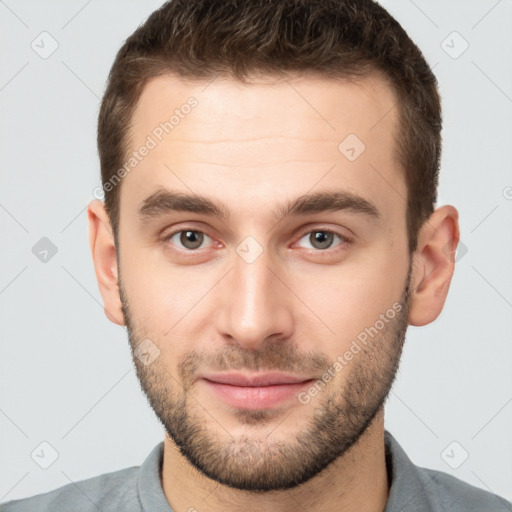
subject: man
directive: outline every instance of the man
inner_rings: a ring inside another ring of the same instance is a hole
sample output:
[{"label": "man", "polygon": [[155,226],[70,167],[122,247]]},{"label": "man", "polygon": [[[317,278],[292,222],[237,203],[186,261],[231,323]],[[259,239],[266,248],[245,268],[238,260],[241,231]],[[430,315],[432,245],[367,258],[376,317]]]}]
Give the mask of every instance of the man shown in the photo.
[{"label": "man", "polygon": [[92,201],[88,209],[91,249],[106,315],[114,323],[126,326],[141,387],[165,429],[165,438],[139,468],[130,468],[5,505],[3,511],[124,510],[143,511],[387,511],[510,511],[506,501],[443,473],[414,466],[392,435],[384,430],[384,405],[397,371],[408,324],[423,326],[435,320],[442,310],[454,269],[454,254],[459,239],[458,216],[452,205],[435,208],[441,143],[441,112],[436,80],[417,47],[390,15],[372,0],[322,0],[224,1],[174,0],[156,11],[123,45],[113,65],[99,115],[98,140],[105,202]]}]

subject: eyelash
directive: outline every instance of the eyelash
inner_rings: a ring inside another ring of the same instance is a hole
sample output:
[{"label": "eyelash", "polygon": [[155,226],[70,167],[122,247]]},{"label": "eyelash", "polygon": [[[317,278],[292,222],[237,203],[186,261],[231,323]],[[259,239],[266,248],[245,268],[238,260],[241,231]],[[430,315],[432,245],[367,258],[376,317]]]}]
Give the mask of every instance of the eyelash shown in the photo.
[{"label": "eyelash", "polygon": [[[305,248],[306,250],[318,253],[331,253],[337,250],[338,246],[347,247],[353,243],[352,239],[336,231],[329,229],[318,228],[314,229],[311,229],[302,233],[298,240],[299,241],[303,239],[307,235],[318,232],[321,232],[325,234],[331,234],[337,236],[341,242],[333,247],[329,247],[325,249]],[[163,241],[167,243],[176,235],[184,232],[191,231],[195,233],[200,233],[211,239],[213,238],[206,233],[198,229],[188,228],[185,227],[164,236]],[[191,254],[198,253],[202,248],[194,249],[178,248],[177,251]]]},{"label": "eyelash", "polygon": [[325,249],[306,248],[306,250],[312,251],[318,253],[331,253],[341,250],[341,248],[349,246],[352,242],[352,239],[350,239],[346,236],[336,231],[329,229],[316,228],[305,232],[300,236],[298,240],[302,240],[305,236],[310,235],[314,233],[320,232],[326,234],[332,234],[340,239],[340,243],[334,246],[329,247]]}]

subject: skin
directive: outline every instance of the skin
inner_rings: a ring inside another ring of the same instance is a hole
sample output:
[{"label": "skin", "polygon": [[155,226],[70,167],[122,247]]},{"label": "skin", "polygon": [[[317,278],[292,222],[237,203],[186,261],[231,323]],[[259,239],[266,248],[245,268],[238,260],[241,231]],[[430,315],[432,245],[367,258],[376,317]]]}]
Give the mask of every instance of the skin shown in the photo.
[{"label": "skin", "polygon": [[[172,74],[153,79],[146,84],[133,117],[130,148],[139,148],[156,127],[192,95],[199,103],[121,182],[119,248],[115,247],[113,233],[102,201],[93,200],[88,209],[91,251],[107,317],[116,324],[128,326],[132,350],[147,338],[160,350],[157,358],[147,367],[134,357],[140,382],[165,427],[182,412],[203,429],[195,436],[218,453],[229,453],[231,478],[261,478],[265,461],[285,476],[287,458],[280,459],[276,447],[290,447],[289,455],[303,449],[298,440],[334,402],[339,425],[327,437],[342,429],[343,453],[300,485],[260,493],[233,488],[207,474],[180,451],[167,427],[161,480],[165,495],[174,511],[200,510],[289,511],[298,509],[384,511],[389,491],[384,452],[384,399],[394,378],[407,324],[422,326],[435,320],[443,308],[454,268],[453,254],[459,241],[458,214],[452,206],[438,207],[420,230],[417,250],[411,258],[407,249],[405,181],[396,161],[393,139],[397,124],[394,94],[378,74],[353,82],[301,75],[242,84],[232,79],[187,83]],[[395,303],[402,301],[403,326],[398,315],[306,405],[294,399],[259,413],[230,407],[203,383],[200,372],[235,367],[235,361],[248,374],[271,368],[291,371],[316,380],[367,326],[371,326]],[[379,210],[379,218],[348,210],[311,213],[276,220],[272,214],[276,207],[309,193],[343,191],[365,198]],[[144,200],[160,189],[199,194],[223,203],[232,216],[222,220],[212,215],[171,211],[154,218],[141,219],[137,212]],[[351,132],[364,142],[366,149],[355,161],[348,161],[337,146]],[[208,235],[196,253],[180,244],[179,230],[196,230]],[[236,252],[248,235],[258,242],[262,254],[249,264]],[[325,230],[341,234],[328,249],[313,248],[309,233]],[[204,460],[202,465],[218,472],[212,461]],[[320,434],[309,439],[311,447],[320,442]],[[410,269],[410,295],[404,295]],[[353,411],[348,406],[348,398],[357,402]],[[184,360],[202,364],[184,366]]]}]

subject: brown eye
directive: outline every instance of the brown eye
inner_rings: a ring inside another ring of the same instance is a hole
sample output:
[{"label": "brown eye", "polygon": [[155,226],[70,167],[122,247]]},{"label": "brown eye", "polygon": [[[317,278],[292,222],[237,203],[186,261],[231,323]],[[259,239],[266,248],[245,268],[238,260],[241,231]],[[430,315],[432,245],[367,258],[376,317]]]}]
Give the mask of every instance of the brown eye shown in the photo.
[{"label": "brown eye", "polygon": [[[343,236],[337,233],[326,230],[315,230],[308,233],[300,239],[299,244],[304,244],[303,247],[310,249],[324,250],[327,249],[348,243],[348,240]],[[339,243],[335,243],[336,239],[338,239]]]},{"label": "brown eye", "polygon": [[204,237],[202,233],[195,231],[182,231],[180,237],[180,242],[188,249],[196,249],[201,246]]},{"label": "brown eye", "polygon": [[313,231],[310,235],[309,241],[314,248],[319,249],[324,249],[328,248],[332,245],[334,238],[334,234],[330,232],[322,231]]},{"label": "brown eye", "polygon": [[184,248],[188,250],[194,250],[200,248],[203,243],[208,236],[201,232],[196,230],[181,230],[168,237],[168,240],[180,248]]}]

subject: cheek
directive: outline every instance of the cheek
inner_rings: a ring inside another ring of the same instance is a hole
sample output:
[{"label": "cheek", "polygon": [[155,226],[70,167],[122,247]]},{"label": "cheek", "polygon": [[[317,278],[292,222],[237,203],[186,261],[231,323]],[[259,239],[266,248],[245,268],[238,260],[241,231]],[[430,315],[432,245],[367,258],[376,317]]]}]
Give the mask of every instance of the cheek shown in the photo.
[{"label": "cheek", "polygon": [[[382,254],[366,260],[361,259],[355,263],[340,264],[339,266],[311,268],[306,272],[301,272],[299,277],[295,280],[297,284],[297,295],[317,319],[302,326],[306,330],[314,326],[317,338],[326,340],[325,349],[329,352],[336,350],[348,343],[367,327],[372,325],[401,297],[407,262],[400,263],[395,259]],[[328,339],[332,340],[330,351],[327,344]],[[320,329],[326,337],[319,336]],[[311,318],[308,312],[307,319]]]},{"label": "cheek", "polygon": [[212,317],[205,310],[214,294],[205,298],[205,292],[213,287],[218,278],[218,273],[215,269],[203,267],[200,271],[195,266],[181,267],[171,264],[160,255],[154,256],[155,251],[146,250],[147,254],[140,248],[135,246],[125,248],[129,255],[123,263],[123,285],[129,302],[130,310],[136,329],[137,338],[142,339],[148,338],[156,344],[160,351],[160,359],[165,368],[174,374],[178,363],[189,351],[199,349],[205,337],[203,330]]},{"label": "cheek", "polygon": [[196,304],[204,293],[206,276],[202,270],[200,279],[197,268],[192,266],[184,267],[173,265],[166,260],[164,250],[156,248],[142,248],[133,244],[126,244],[122,262],[122,280],[128,296],[131,308],[138,318],[144,321],[147,327],[168,330]]}]

